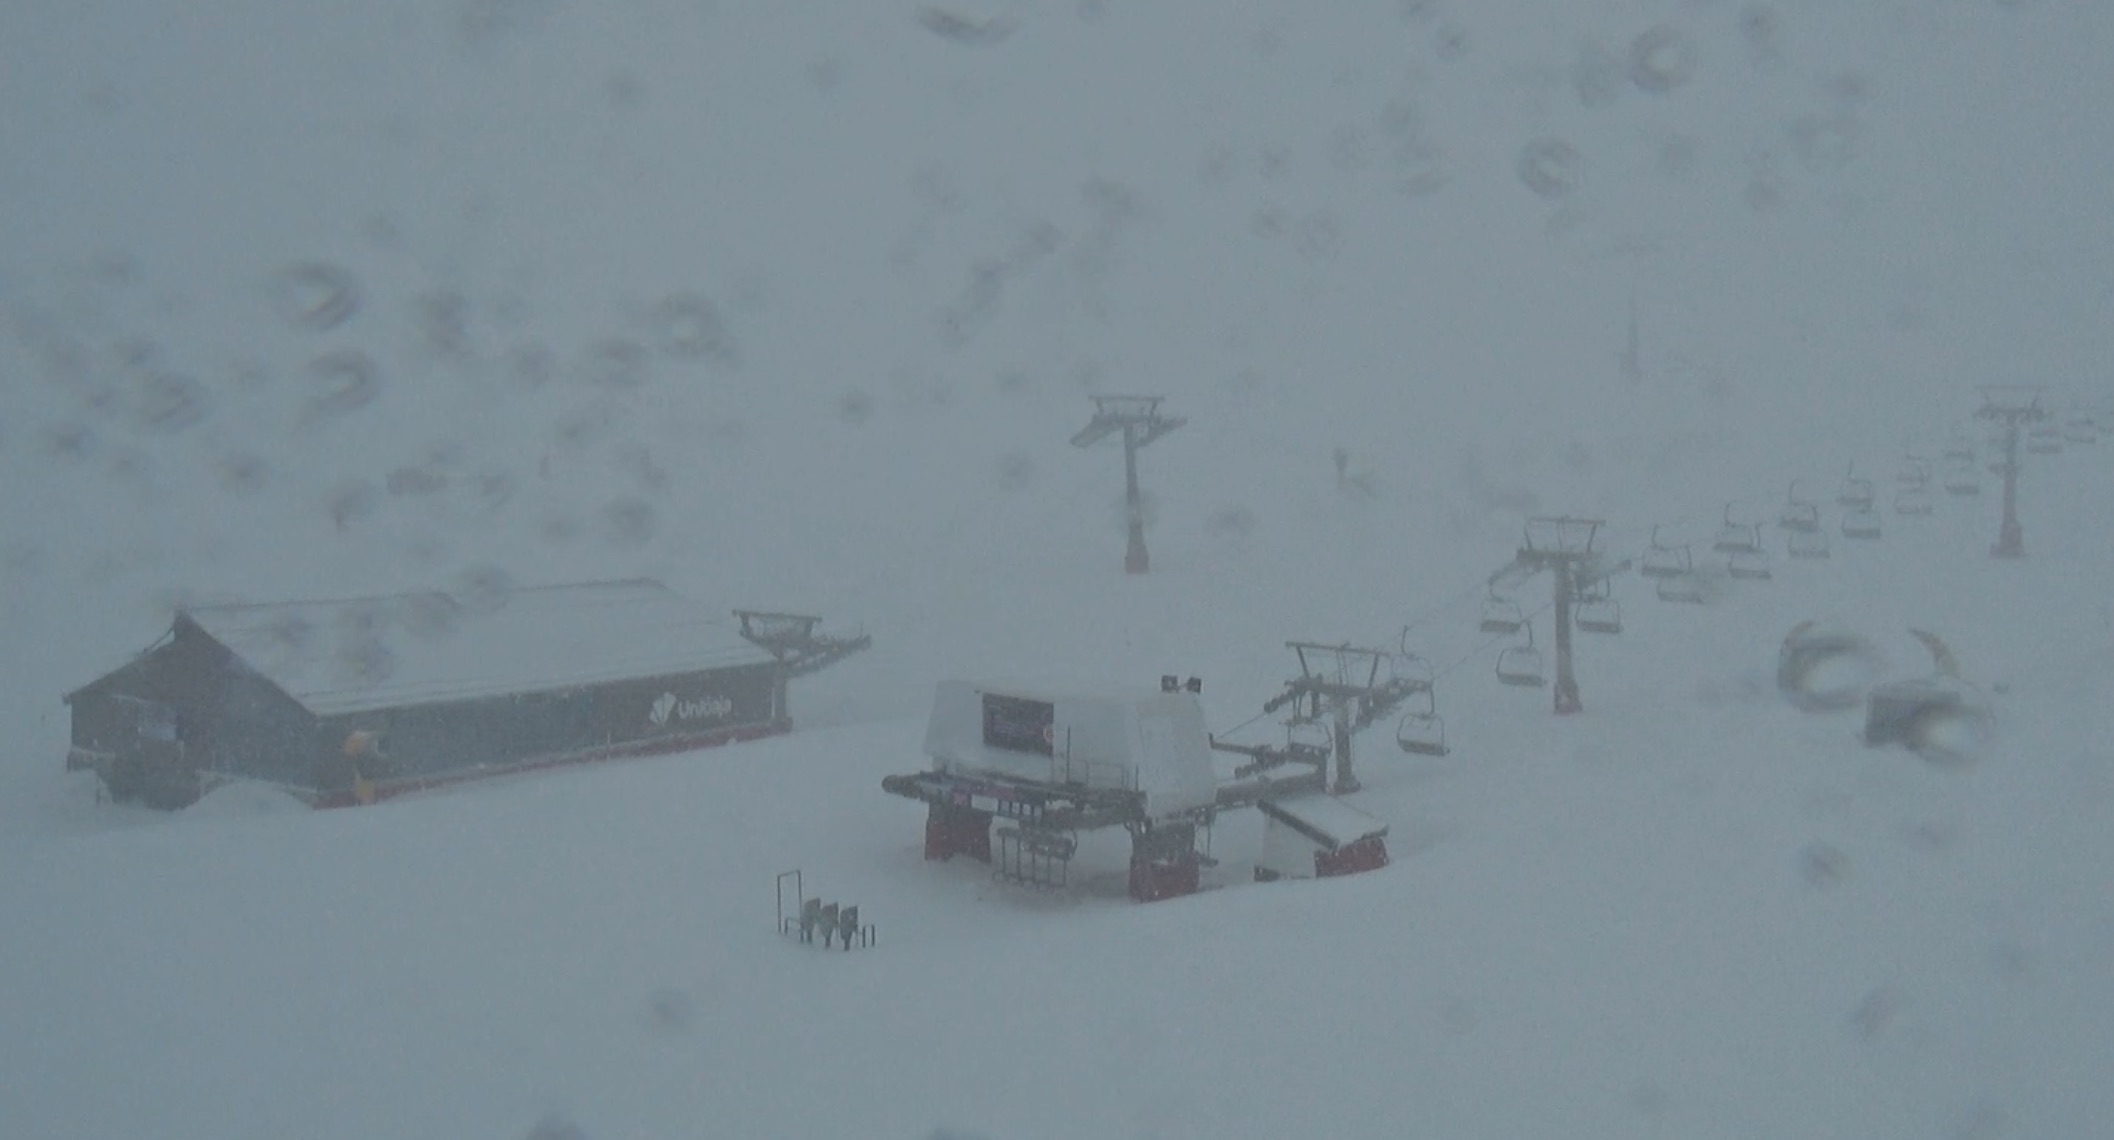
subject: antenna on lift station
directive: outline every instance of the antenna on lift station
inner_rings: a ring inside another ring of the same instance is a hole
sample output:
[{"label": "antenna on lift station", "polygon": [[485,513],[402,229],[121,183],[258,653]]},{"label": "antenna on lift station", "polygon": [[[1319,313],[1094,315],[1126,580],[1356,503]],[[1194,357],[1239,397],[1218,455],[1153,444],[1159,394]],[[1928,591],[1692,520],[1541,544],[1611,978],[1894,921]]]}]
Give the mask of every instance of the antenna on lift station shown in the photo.
[{"label": "antenna on lift station", "polygon": [[1126,502],[1128,535],[1125,566],[1126,573],[1141,574],[1148,572],[1149,558],[1145,542],[1143,514],[1137,467],[1137,451],[1181,426],[1187,419],[1160,414],[1159,406],[1164,398],[1156,396],[1097,396],[1090,397],[1095,405],[1095,413],[1091,421],[1071,438],[1072,445],[1083,448],[1120,433],[1124,446],[1126,478]]}]

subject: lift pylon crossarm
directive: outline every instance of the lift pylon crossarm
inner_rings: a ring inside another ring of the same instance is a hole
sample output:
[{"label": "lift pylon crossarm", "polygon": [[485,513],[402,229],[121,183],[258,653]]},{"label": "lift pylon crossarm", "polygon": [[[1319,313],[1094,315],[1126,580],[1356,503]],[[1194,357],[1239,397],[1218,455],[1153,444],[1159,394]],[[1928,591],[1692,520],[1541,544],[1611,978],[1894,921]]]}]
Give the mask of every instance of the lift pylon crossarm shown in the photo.
[{"label": "lift pylon crossarm", "polygon": [[1135,446],[1144,446],[1186,424],[1186,417],[1162,415],[1159,409],[1165,397],[1149,396],[1091,396],[1097,409],[1091,421],[1070,439],[1074,446],[1087,447],[1111,436],[1133,429],[1137,430]]},{"label": "lift pylon crossarm", "polygon": [[1576,560],[1593,555],[1593,545],[1599,529],[1604,525],[1603,520],[1562,516],[1529,519],[1525,525],[1522,546],[1515,561],[1537,569],[1543,568],[1558,560]]}]

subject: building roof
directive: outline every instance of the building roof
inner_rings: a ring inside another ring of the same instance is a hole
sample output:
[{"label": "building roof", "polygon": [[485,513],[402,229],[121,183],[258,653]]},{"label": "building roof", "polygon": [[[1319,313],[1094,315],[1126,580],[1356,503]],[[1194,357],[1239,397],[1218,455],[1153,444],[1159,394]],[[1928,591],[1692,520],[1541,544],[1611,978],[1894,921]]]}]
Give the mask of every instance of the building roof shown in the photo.
[{"label": "building roof", "polygon": [[440,592],[364,598],[194,607],[181,614],[311,711],[321,716],[502,695],[775,662],[772,654],[742,638],[735,621],[713,617],[656,581],[640,579],[553,586],[507,588],[474,605]]},{"label": "building roof", "polygon": [[1341,800],[1324,793],[1258,801],[1257,807],[1266,817],[1283,823],[1326,849],[1332,851],[1362,839],[1385,836],[1389,829],[1387,824]]}]

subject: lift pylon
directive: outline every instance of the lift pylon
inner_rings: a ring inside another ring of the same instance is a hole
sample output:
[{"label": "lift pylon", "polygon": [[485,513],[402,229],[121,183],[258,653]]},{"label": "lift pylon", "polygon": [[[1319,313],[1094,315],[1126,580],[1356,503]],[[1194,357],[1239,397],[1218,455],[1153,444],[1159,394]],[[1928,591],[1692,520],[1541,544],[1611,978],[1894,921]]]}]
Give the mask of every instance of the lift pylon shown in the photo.
[{"label": "lift pylon", "polygon": [[2021,427],[2039,424],[2048,417],[2041,403],[2042,389],[2038,386],[1986,386],[1980,389],[1984,401],[1976,416],[1992,425],[1999,436],[2000,458],[1992,465],[2004,479],[2003,512],[1999,538],[1990,551],[1993,557],[2004,559],[2024,558],[2023,533],[2016,512],[2019,440]]},{"label": "lift pylon", "polygon": [[1572,606],[1579,593],[1579,584],[1605,577],[1607,571],[1593,547],[1599,528],[1605,524],[1600,520],[1565,516],[1533,518],[1526,523],[1522,544],[1514,563],[1527,570],[1552,570],[1554,585],[1556,673],[1553,704],[1555,714],[1568,715],[1582,711],[1582,704],[1573,669],[1571,632],[1573,627]]},{"label": "lift pylon", "polygon": [[1389,650],[1293,641],[1286,644],[1297,655],[1301,674],[1286,681],[1285,690],[1265,703],[1265,714],[1291,708],[1291,725],[1330,723],[1336,771],[1332,793],[1345,795],[1360,789],[1353,767],[1352,738],[1359,731],[1392,714],[1411,694],[1431,692],[1432,682],[1429,668],[1404,667]]},{"label": "lift pylon", "polygon": [[1125,569],[1127,573],[1141,574],[1149,571],[1149,557],[1145,543],[1142,502],[1137,469],[1137,451],[1185,424],[1186,418],[1163,415],[1159,409],[1163,396],[1092,396],[1096,412],[1090,423],[1071,437],[1072,445],[1083,448],[1120,433],[1124,445],[1126,480],[1127,542]]}]

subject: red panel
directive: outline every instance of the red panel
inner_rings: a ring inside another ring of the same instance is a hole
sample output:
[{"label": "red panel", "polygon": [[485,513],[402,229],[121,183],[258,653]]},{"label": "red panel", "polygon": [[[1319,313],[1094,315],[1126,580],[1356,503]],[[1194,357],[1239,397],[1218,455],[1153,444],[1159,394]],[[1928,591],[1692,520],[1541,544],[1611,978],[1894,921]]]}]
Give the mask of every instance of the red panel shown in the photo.
[{"label": "red panel", "polygon": [[1320,878],[1348,875],[1385,868],[1389,862],[1383,837],[1375,836],[1349,843],[1333,852],[1315,852],[1316,875]]},{"label": "red panel", "polygon": [[1130,895],[1134,900],[1142,902],[1158,901],[1196,893],[1200,886],[1200,862],[1194,852],[1189,852],[1171,861],[1133,860],[1130,868],[1129,883]]},{"label": "red panel", "polygon": [[990,829],[991,814],[968,808],[935,804],[929,807],[926,829],[924,854],[927,861],[945,861],[958,854],[970,856],[986,863],[991,862]]}]

